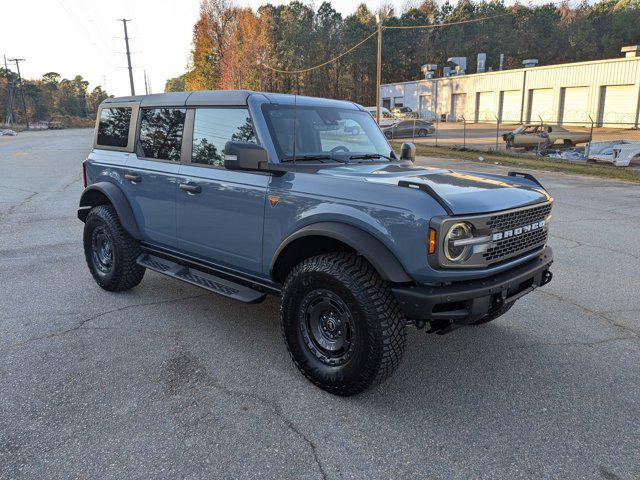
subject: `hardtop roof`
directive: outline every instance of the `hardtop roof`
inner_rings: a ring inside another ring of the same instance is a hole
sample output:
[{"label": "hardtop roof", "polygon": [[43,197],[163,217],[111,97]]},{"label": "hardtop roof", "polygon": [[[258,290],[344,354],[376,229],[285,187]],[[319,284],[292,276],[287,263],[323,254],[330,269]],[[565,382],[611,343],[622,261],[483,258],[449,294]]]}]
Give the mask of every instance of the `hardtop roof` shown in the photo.
[{"label": "hardtop roof", "polygon": [[171,92],[157,94],[130,96],[108,98],[103,101],[102,105],[121,103],[136,103],[143,107],[162,107],[171,106],[175,107],[204,106],[231,106],[246,105],[248,99],[252,94],[264,96],[270,103],[293,104],[297,103],[299,106],[324,104],[345,106],[349,105],[356,110],[362,108],[353,102],[288,94],[257,92],[249,90],[201,90],[203,91]]}]

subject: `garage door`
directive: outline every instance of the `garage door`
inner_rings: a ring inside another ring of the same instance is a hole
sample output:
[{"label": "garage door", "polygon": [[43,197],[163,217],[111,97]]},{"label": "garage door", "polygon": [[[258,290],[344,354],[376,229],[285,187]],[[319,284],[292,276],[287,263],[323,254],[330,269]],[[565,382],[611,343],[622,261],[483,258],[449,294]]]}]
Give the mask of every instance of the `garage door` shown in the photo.
[{"label": "garage door", "polygon": [[601,87],[600,103],[598,115],[598,123],[602,126],[607,126],[614,127],[618,124],[633,124],[635,121],[635,116],[636,106],[634,100],[635,98],[633,85],[617,85],[615,86],[605,86]]},{"label": "garage door", "polygon": [[432,104],[432,98],[431,94],[421,94],[419,98],[419,111],[420,117],[429,120],[434,120],[435,116],[434,111]]},{"label": "garage door", "polygon": [[568,87],[561,89],[560,108],[558,123],[566,123],[570,125],[575,124],[584,124],[589,121],[588,110],[588,99],[589,87]]},{"label": "garage door", "polygon": [[520,90],[513,90],[509,91],[501,91],[501,103],[499,108],[500,112],[500,118],[501,122],[520,122],[521,118],[521,109],[522,95]]},{"label": "garage door", "polygon": [[457,121],[461,120],[465,116],[466,110],[466,94],[452,94],[452,104],[451,108],[450,121]]},{"label": "garage door", "polygon": [[529,106],[527,118],[528,123],[536,123],[541,121],[552,122],[556,121],[556,114],[553,107],[553,89],[533,89],[529,91]]},{"label": "garage door", "polygon": [[475,122],[495,121],[494,106],[494,96],[493,92],[478,92],[476,95],[476,103]]}]

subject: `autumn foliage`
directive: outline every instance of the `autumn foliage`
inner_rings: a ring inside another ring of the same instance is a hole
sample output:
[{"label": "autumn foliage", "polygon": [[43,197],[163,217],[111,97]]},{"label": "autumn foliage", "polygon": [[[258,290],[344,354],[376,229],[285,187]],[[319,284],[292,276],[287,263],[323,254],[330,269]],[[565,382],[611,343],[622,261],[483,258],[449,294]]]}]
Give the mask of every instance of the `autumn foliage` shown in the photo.
[{"label": "autumn foliage", "polygon": [[[235,6],[230,0],[203,0],[193,34],[193,45],[189,68],[185,75],[167,81],[167,90],[226,89],[249,89],[348,99],[363,104],[372,104],[375,96],[376,41],[375,36],[354,51],[335,62],[313,71],[295,75],[272,72],[267,66],[285,70],[300,69],[320,64],[347,50],[376,30],[375,14],[362,3],[351,15],[344,17],[325,1],[317,9],[297,1],[277,6],[266,4],[255,10]],[[502,17],[476,23],[431,30],[383,30],[382,77],[384,83],[421,79],[421,66],[429,62],[444,67],[449,57],[467,56],[470,74],[475,70],[475,55],[480,52],[488,53],[487,67],[497,69],[501,52],[505,55],[505,68],[519,68],[523,59],[538,58],[541,64],[549,64],[617,57],[622,46],[640,43],[640,9],[637,0],[604,0],[594,4],[582,3],[572,8],[568,4],[524,5],[517,3],[509,7],[500,1],[482,2],[462,0],[454,6],[447,1],[424,0],[421,4],[408,8],[399,16],[389,7],[382,7],[379,13],[385,26],[414,25],[430,25],[498,15]]]}]

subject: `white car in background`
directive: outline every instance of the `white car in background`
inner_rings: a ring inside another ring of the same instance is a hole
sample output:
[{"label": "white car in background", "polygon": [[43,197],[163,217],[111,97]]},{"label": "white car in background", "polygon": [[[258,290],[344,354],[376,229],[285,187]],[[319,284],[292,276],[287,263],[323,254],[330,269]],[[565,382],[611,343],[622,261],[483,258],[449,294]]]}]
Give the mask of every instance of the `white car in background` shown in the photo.
[{"label": "white car in background", "polygon": [[[401,118],[395,115],[388,109],[384,107],[380,107],[380,121],[379,123],[380,127],[384,127],[391,126],[395,124],[401,120]],[[365,111],[369,112],[374,119],[376,118],[376,107],[374,106],[372,107],[364,107]]]},{"label": "white car in background", "polygon": [[0,136],[16,136],[17,134],[17,132],[13,130],[9,129],[0,129]]}]

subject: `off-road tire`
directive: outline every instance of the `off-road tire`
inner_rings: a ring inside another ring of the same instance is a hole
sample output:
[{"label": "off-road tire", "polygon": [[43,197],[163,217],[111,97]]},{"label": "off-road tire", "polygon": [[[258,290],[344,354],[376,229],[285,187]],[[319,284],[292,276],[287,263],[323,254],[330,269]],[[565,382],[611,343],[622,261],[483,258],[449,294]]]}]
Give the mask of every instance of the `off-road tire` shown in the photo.
[{"label": "off-road tire", "polygon": [[[281,318],[282,332],[289,352],[296,366],[312,383],[333,394],[343,396],[355,395],[385,380],[394,372],[402,357],[406,342],[405,321],[388,284],[363,257],[345,252],[320,255],[307,259],[295,267],[288,276],[282,289]],[[320,291],[328,291],[343,301],[350,311],[354,334],[352,355],[341,365],[331,365],[319,358],[309,345],[309,331],[305,325],[308,320],[308,310],[304,310],[306,299]]]},{"label": "off-road tire", "polygon": [[511,309],[514,304],[514,301],[508,304],[501,307],[493,312],[490,313],[484,317],[472,323],[472,325],[479,325],[487,323],[492,321],[500,317],[506,313]]},{"label": "off-road tire", "polygon": [[[141,252],[140,244],[123,229],[115,210],[112,205],[102,205],[92,208],[86,218],[83,237],[85,256],[88,267],[97,284],[104,289],[110,291],[121,291],[130,289],[141,283],[146,269],[137,264],[136,260]],[[111,244],[112,260],[110,267],[101,271],[93,254],[92,237],[96,228],[101,229],[110,239]]]}]

